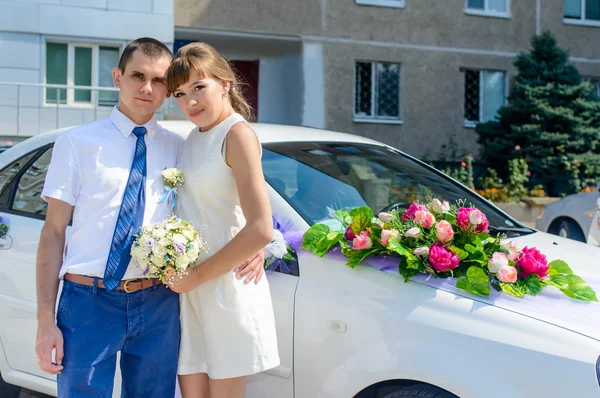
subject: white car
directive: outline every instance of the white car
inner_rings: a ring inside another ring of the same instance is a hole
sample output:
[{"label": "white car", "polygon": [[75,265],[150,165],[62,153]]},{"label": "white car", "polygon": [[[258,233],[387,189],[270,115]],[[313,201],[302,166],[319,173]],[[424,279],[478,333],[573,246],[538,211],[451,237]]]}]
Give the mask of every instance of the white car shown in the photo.
[{"label": "white car", "polygon": [[[405,283],[401,276],[382,272],[366,265],[352,269],[344,265],[347,259],[328,256],[321,258],[301,249],[295,266],[268,274],[276,319],[281,366],[249,378],[247,396],[265,398],[401,397],[471,398],[590,397],[599,396],[600,314],[598,303],[580,303],[549,293],[521,301],[508,295],[504,302],[457,291],[418,279]],[[392,206],[403,207],[415,200],[425,201],[429,194],[451,201],[464,198],[487,214],[492,232],[503,231],[520,245],[535,245],[551,259],[561,258],[598,290],[600,249],[537,231],[524,226],[464,186],[418,160],[384,144],[361,137],[310,128],[255,124],[263,145],[263,165],[273,211],[290,219],[297,229],[304,231],[312,224],[330,218],[331,210],[368,204],[376,212]],[[10,231],[0,242],[0,374],[0,398],[17,397],[19,386],[52,395],[56,394],[55,378],[39,370],[34,351],[36,328],[35,256],[46,207],[40,196],[53,145],[60,131],[54,131],[24,141],[0,155],[0,215],[11,219]],[[192,127],[187,121],[160,122],[164,127],[185,135]],[[119,382],[114,397],[119,396]]]},{"label": "white car", "polygon": [[536,227],[538,230],[598,246],[600,246],[600,183],[597,191],[571,195],[549,205],[545,206],[536,222]]}]

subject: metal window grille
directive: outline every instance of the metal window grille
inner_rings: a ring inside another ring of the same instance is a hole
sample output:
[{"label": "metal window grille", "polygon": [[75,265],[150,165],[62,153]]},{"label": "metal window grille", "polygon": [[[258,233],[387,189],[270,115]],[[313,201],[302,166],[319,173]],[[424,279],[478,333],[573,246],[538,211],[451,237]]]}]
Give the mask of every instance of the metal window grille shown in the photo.
[{"label": "metal window grille", "polygon": [[357,62],[355,66],[355,99],[354,114],[356,118],[367,119],[399,120],[401,115],[400,108],[400,65],[395,63]]},{"label": "metal window grille", "polygon": [[464,110],[464,118],[466,122],[475,123],[480,121],[481,90],[481,86],[480,71],[472,70],[465,70],[465,87]]}]

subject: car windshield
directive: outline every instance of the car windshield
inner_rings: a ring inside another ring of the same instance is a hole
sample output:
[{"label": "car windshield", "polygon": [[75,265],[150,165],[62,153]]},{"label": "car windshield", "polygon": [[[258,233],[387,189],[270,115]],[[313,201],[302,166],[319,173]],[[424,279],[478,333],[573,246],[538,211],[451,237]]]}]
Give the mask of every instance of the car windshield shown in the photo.
[{"label": "car windshield", "polygon": [[263,167],[266,180],[310,225],[331,219],[334,211],[340,209],[346,210],[360,206],[368,206],[376,212],[393,209],[405,209],[416,200],[423,203],[429,198],[435,197],[452,202],[464,199],[465,205],[477,207],[487,215],[492,229],[512,235],[520,235],[535,232],[502,213],[490,203],[457,183],[442,173],[391,148],[375,145],[339,142],[293,142],[264,144]]}]

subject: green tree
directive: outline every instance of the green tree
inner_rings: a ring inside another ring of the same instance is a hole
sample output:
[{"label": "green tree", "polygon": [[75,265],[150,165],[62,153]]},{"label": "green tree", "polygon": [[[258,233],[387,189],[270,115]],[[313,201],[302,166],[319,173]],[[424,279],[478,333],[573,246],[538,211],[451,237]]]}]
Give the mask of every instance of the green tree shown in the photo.
[{"label": "green tree", "polygon": [[518,72],[506,105],[499,110],[497,119],[477,126],[478,141],[482,148],[480,154],[482,163],[499,171],[501,176],[505,178],[509,175],[507,167],[511,159],[526,158],[531,173],[529,184],[534,185],[541,184],[551,196],[577,192],[581,187],[581,177],[597,180],[600,175],[600,103],[594,97],[592,85],[583,81],[575,66],[568,63],[568,52],[558,47],[556,40],[551,33],[546,32],[533,38],[531,51],[519,55],[514,64]]}]

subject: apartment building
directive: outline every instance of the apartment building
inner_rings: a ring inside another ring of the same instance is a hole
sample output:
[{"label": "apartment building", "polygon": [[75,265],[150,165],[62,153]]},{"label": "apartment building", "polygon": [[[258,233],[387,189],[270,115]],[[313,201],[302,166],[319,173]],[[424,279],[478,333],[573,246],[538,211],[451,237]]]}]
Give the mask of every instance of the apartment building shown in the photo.
[{"label": "apartment building", "polygon": [[231,59],[254,63],[252,77],[248,81],[255,93],[259,120],[324,128],[367,136],[390,144],[411,154],[437,159],[443,146],[453,140],[461,150],[477,153],[475,124],[495,118],[497,110],[506,100],[515,71],[512,65],[517,54],[528,50],[532,36],[545,30],[553,31],[562,47],[570,50],[571,58],[582,74],[599,84],[600,72],[600,0],[434,0],[257,0],[250,2],[239,0],[213,2],[202,0],[175,0],[174,18],[176,42],[205,41],[213,44]]}]

